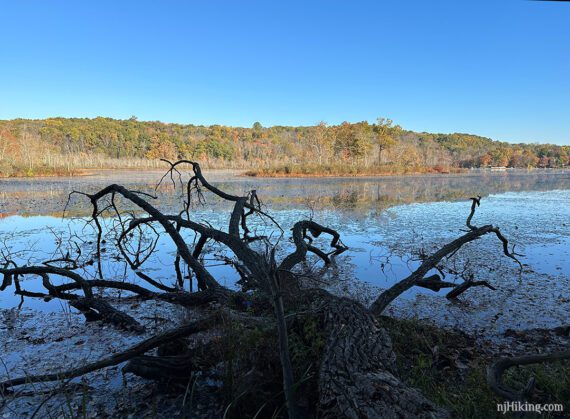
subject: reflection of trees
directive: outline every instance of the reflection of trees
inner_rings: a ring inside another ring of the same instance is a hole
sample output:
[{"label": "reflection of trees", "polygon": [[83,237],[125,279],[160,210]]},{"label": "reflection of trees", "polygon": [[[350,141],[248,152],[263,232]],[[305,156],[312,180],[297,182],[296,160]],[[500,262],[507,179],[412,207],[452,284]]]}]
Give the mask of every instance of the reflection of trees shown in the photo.
[{"label": "reflection of trees", "polygon": [[273,188],[269,188],[266,202],[274,207],[300,205],[308,199],[325,208],[329,207],[337,210],[384,209],[391,206],[416,202],[428,202],[464,199],[476,191],[482,196],[513,191],[544,191],[556,189],[568,189],[570,185],[569,178],[563,175],[548,175],[540,173],[538,174],[479,174],[468,176],[458,176],[396,177],[369,179],[304,179],[295,184],[290,182],[283,184],[276,180]]},{"label": "reflection of trees", "polygon": [[333,195],[330,199],[332,206],[336,208],[355,208],[358,202],[362,200],[357,191],[354,191],[343,189]]},{"label": "reflection of trees", "polygon": [[[477,173],[470,175],[389,177],[377,178],[250,179],[236,178],[214,183],[221,188],[238,194],[250,189],[265,190],[264,203],[275,209],[306,208],[308,200],[316,205],[315,209],[331,208],[339,211],[382,210],[391,206],[416,202],[427,202],[463,199],[472,195],[475,190],[481,196],[512,191],[546,191],[556,189],[568,189],[570,185],[570,177],[564,173],[537,172]],[[17,211],[31,215],[48,214],[61,208],[67,197],[67,191],[75,186],[74,181],[22,180],[18,181],[0,181],[0,206],[4,203],[15,207],[3,208],[3,212],[10,211]],[[175,205],[179,196],[171,192],[161,190],[161,205],[168,206]],[[110,182],[108,178],[95,180],[86,178],[82,187],[86,190],[95,190],[99,185]],[[130,187],[142,190],[154,189],[154,181],[130,180]],[[86,215],[87,208],[78,207],[74,215]]]}]

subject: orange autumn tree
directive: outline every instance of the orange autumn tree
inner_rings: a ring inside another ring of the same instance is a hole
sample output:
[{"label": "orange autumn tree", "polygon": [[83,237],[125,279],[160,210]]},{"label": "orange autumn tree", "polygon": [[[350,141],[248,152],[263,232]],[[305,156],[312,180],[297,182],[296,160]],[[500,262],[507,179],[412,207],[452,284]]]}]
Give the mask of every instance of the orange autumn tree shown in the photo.
[{"label": "orange autumn tree", "polygon": [[161,138],[158,136],[153,136],[151,139],[149,148],[145,156],[150,159],[165,159],[174,160],[178,158],[178,151],[176,145],[171,141],[167,139]]}]

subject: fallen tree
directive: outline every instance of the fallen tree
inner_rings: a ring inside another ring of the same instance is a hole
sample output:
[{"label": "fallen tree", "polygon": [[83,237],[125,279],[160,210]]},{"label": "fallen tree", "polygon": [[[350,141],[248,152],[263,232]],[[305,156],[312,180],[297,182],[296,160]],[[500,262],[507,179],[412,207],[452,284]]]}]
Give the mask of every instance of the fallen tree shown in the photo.
[{"label": "fallen tree", "polygon": [[[386,307],[408,289],[417,286],[438,291],[443,288],[451,288],[447,298],[455,298],[473,286],[484,286],[494,289],[489,283],[468,277],[461,283],[449,282],[433,271],[443,272],[443,261],[452,257],[465,245],[490,234],[501,241],[504,255],[520,265],[516,254],[498,227],[491,225],[477,227],[471,224],[481,197],[474,198],[466,224],[468,229],[464,234],[422,259],[421,264],[408,276],[380,294],[369,309],[350,299],[336,296],[323,290],[305,287],[299,273],[309,254],[316,255],[326,266],[347,249],[336,230],[311,220],[297,221],[292,228],[292,251],[277,261],[277,244],[266,235],[252,234],[249,222],[252,217],[259,217],[284,234],[276,220],[264,208],[255,190],[242,197],[230,194],[209,183],[196,162],[183,160],[172,163],[162,182],[167,179],[185,190],[179,213],[165,214],[152,204],[155,196],[112,184],[93,194],[75,191],[69,195],[85,197],[92,205],[91,222],[95,229],[95,257],[84,263],[68,254],[40,265],[19,266],[6,254],[0,272],[3,276],[0,292],[14,284],[15,293],[25,298],[63,299],[84,314],[87,321],[100,320],[129,333],[144,333],[144,327],[130,315],[117,309],[105,292],[116,291],[127,292],[130,298],[161,301],[184,307],[204,310],[203,318],[150,337],[129,348],[93,363],[54,373],[12,378],[0,382],[0,392],[5,398],[18,386],[39,382],[49,382],[74,378],[103,368],[127,362],[122,371],[155,380],[186,381],[195,373],[213,368],[221,362],[235,362],[244,372],[254,364],[254,370],[265,368],[249,354],[231,346],[239,346],[247,332],[236,334],[235,330],[260,329],[277,340],[277,351],[264,347],[275,355],[268,365],[279,365],[282,382],[283,398],[289,418],[309,416],[330,417],[448,417],[451,413],[437,406],[417,390],[408,386],[398,378],[390,337],[379,320]],[[303,313],[308,313],[324,336],[319,352],[314,384],[317,393],[315,406],[307,406],[297,390],[303,380],[292,361],[289,341],[292,327],[303,320]],[[121,258],[141,281],[134,283],[106,278],[101,259],[104,248],[103,217],[112,217],[115,243]],[[172,270],[176,277],[172,284],[164,284],[144,272],[145,263],[154,250],[160,235],[167,235],[177,251]],[[193,202],[203,203],[206,192],[232,205],[227,229],[191,219]],[[204,256],[214,252],[240,276],[238,291],[223,287],[208,269]],[[216,329],[224,339],[189,347],[183,339],[200,332]],[[20,279],[32,276],[40,277],[45,292],[27,291]],[[86,278],[79,273],[86,264],[96,266],[96,278]],[[313,240],[324,235],[330,236],[329,249],[321,249]],[[184,180],[179,168],[185,164],[191,168],[189,180]],[[501,371],[499,367],[492,377],[499,383]],[[136,208],[121,209],[125,202]],[[219,256],[221,247],[230,255]],[[225,327],[229,320],[233,324],[232,331]],[[185,234],[189,232],[194,239],[190,242]],[[148,354],[157,347],[157,354]],[[146,233],[154,237],[144,239]]]}]

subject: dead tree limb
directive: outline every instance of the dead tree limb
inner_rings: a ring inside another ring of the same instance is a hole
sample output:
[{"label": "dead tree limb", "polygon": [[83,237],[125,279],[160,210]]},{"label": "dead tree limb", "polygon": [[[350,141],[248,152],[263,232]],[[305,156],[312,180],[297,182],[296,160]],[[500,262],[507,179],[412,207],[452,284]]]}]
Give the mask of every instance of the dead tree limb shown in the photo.
[{"label": "dead tree limb", "polygon": [[187,349],[185,353],[176,355],[158,356],[139,355],[130,359],[122,369],[122,373],[131,373],[143,378],[162,381],[182,381],[186,383],[193,373],[213,367],[222,360],[226,360],[223,357],[227,351],[222,346],[221,341],[216,341],[200,345],[197,348]]},{"label": "dead tree limb", "polygon": [[472,287],[479,286],[484,286],[492,290],[496,290],[496,288],[492,286],[486,281],[476,281],[468,280],[459,285],[455,286],[446,296],[447,299],[454,299]]},{"label": "dead tree limb", "polygon": [[534,377],[529,380],[524,388],[520,390],[513,389],[503,383],[502,378],[505,371],[512,367],[532,364],[552,362],[570,359],[570,350],[560,352],[535,355],[529,355],[506,358],[502,358],[494,362],[487,370],[487,382],[491,389],[498,395],[510,401],[525,401],[531,396],[534,390],[536,381]]},{"label": "dead tree limb", "polygon": [[[296,222],[292,230],[293,240],[295,247],[295,251],[284,258],[278,269],[281,272],[291,271],[296,265],[302,262],[306,259],[307,252],[311,251],[319,256],[326,264],[330,263],[329,256],[341,254],[348,249],[340,240],[340,236],[338,232],[330,228],[321,225],[313,221],[307,220]],[[332,238],[330,245],[334,250],[328,255],[305,241],[308,237],[307,232],[310,232],[313,237],[319,237],[322,233],[331,234]]]},{"label": "dead tree limb", "polygon": [[441,280],[439,275],[436,274],[429,277],[424,278],[420,280],[415,284],[416,286],[432,290],[432,291],[437,292],[444,288],[455,288],[458,284]]},{"label": "dead tree limb", "polygon": [[70,305],[80,311],[88,321],[94,321],[101,320],[102,322],[111,324],[119,328],[138,333],[142,333],[146,330],[139,322],[129,315],[114,308],[107,302],[99,298],[79,298],[70,301]]},{"label": "dead tree limb", "polygon": [[287,328],[287,324],[285,318],[285,311],[283,299],[278,279],[278,274],[275,261],[275,249],[272,249],[270,254],[271,272],[268,279],[276,319],[278,336],[279,348],[283,377],[283,385],[288,413],[290,419],[294,419],[299,418],[299,409],[297,405],[294,385],[295,383],[289,348]]},{"label": "dead tree limb", "polygon": [[[516,261],[522,270],[522,265],[513,250],[510,251],[508,247],[508,240],[503,236],[498,227],[491,225],[487,225],[480,227],[475,227],[471,223],[476,207],[480,203],[479,199],[472,198],[473,201],[470,213],[467,220],[467,225],[470,230],[463,235],[447,244],[425,259],[417,269],[410,275],[382,293],[374,302],[371,307],[372,312],[376,315],[381,315],[388,305],[404,292],[421,282],[429,271],[437,267],[444,258],[449,257],[454,254],[466,244],[474,241],[488,234],[494,234],[502,242],[504,255]],[[449,293],[453,296],[456,296],[474,284],[461,288],[459,293]]]},{"label": "dead tree limb", "polygon": [[[190,202],[190,191],[193,183],[197,188],[200,184],[206,189],[224,200],[236,202],[242,199],[243,197],[230,194],[223,191],[209,183],[203,175],[201,169],[200,165],[196,162],[189,160],[179,160],[173,163],[165,159],[160,159],[170,165],[170,168],[167,173],[171,175],[175,170],[177,172],[177,166],[185,164],[191,165],[194,174],[191,179],[187,182],[187,186],[188,202]],[[282,232],[283,232],[282,228],[273,217],[261,209],[261,202],[259,199],[255,190],[250,192],[249,197],[242,206],[250,211],[248,214],[242,212],[242,218],[244,221],[246,217],[251,214],[256,213],[268,219]],[[247,234],[247,229],[244,230]]]},{"label": "dead tree limb", "polygon": [[29,375],[0,382],[0,394],[5,394],[10,388],[21,385],[42,382],[48,382],[55,381],[77,377],[107,367],[120,364],[136,356],[141,355],[150,350],[170,341],[209,329],[218,324],[220,320],[220,316],[212,316],[205,319],[199,320],[176,328],[154,336],[135,345],[124,351],[112,355],[95,362],[83,366],[60,372],[40,375]]},{"label": "dead tree limb", "polygon": [[187,245],[182,237],[170,220],[160,211],[148,202],[143,199],[137,194],[117,184],[113,184],[92,195],[88,195],[92,204],[96,206],[98,201],[104,197],[113,193],[119,194],[133,203],[146,212],[162,226],[167,234],[170,236],[183,260],[194,272],[199,279],[208,287],[220,287],[220,285],[213,277],[192,255]]}]

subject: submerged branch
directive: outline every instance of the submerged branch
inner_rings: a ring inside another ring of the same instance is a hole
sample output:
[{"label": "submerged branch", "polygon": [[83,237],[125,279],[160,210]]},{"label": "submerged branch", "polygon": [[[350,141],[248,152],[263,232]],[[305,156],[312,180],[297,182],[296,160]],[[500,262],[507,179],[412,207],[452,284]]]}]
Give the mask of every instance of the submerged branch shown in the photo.
[{"label": "submerged branch", "polygon": [[[382,293],[374,302],[371,307],[372,312],[377,315],[381,315],[388,305],[404,292],[414,286],[421,284],[426,274],[432,269],[436,269],[442,260],[453,255],[466,244],[474,241],[488,234],[492,233],[496,235],[503,244],[503,251],[504,255],[516,261],[522,271],[522,265],[514,252],[509,251],[508,246],[508,240],[503,236],[498,227],[491,225],[487,225],[480,227],[475,227],[470,223],[475,212],[475,208],[480,204],[479,198],[471,198],[473,202],[471,208],[471,210],[466,223],[470,230],[466,233],[458,238],[448,243],[424,260],[419,267],[406,278],[400,281]],[[480,282],[463,285],[459,285],[460,288],[453,291],[448,294],[448,298],[453,298],[465,291],[468,288],[477,285],[485,285],[493,289],[489,284]]]},{"label": "submerged branch", "polygon": [[79,367],[54,373],[39,375],[29,375],[0,382],[0,394],[5,394],[8,389],[16,386],[41,382],[48,382],[62,380],[81,376],[100,369],[119,364],[159,346],[164,343],[209,329],[220,321],[220,316],[212,316],[205,319],[196,321],[154,336],[139,343],[127,349],[95,362]]}]

